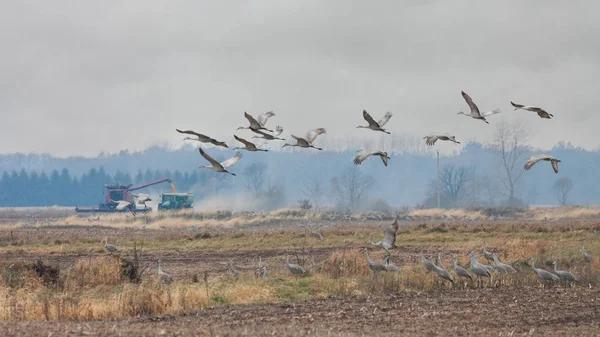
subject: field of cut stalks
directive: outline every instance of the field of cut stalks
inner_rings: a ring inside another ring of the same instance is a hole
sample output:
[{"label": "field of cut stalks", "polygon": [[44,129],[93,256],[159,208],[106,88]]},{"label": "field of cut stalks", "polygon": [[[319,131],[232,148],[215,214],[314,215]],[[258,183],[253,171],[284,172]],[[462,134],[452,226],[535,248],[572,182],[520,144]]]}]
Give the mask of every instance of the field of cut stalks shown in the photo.
[{"label": "field of cut stalks", "polygon": [[[542,286],[526,260],[535,256],[537,267],[552,270],[552,261],[556,261],[561,269],[570,271],[579,277],[579,282],[571,285],[555,284],[550,288],[568,292],[599,287],[600,221],[587,218],[592,212],[579,210],[585,217],[547,219],[548,215],[560,212],[546,210],[544,220],[537,219],[540,210],[530,210],[527,219],[503,220],[483,220],[483,211],[470,211],[450,210],[442,213],[415,211],[401,219],[396,242],[398,249],[392,250],[391,262],[401,268],[400,273],[372,273],[366,262],[363,248],[368,247],[372,259],[381,262],[386,252],[367,243],[369,239],[377,241],[383,238],[383,227],[391,223],[396,216],[388,214],[336,215],[295,210],[282,210],[278,212],[235,214],[225,212],[203,213],[163,213],[136,217],[120,214],[93,216],[81,218],[73,215],[39,217],[28,226],[22,226],[19,218],[0,227],[0,320],[19,321],[81,321],[182,314],[213,307],[281,303],[334,298],[362,298],[427,293],[435,297],[489,289],[499,292],[527,291]],[[487,248],[519,271],[515,274],[495,276],[479,285],[475,282],[456,279],[454,284],[444,283],[420,264],[420,251],[427,257],[442,255],[442,265],[453,274],[450,255],[458,256],[460,265],[468,269],[468,252],[475,249],[480,256],[484,240],[488,242]],[[308,271],[307,276],[294,277],[285,266],[286,255]],[[157,260],[162,260],[163,270],[175,280],[169,284],[162,282],[157,271]],[[118,253],[110,254],[104,249],[104,238],[121,249]],[[583,262],[581,243],[594,258],[590,263]],[[324,237],[322,241],[310,235],[311,230],[319,231]],[[267,279],[262,278],[258,266],[267,266]],[[237,279],[230,270],[230,264],[240,272]],[[564,213],[576,214],[575,210],[565,208]],[[481,214],[482,220],[474,220],[475,214]]]}]

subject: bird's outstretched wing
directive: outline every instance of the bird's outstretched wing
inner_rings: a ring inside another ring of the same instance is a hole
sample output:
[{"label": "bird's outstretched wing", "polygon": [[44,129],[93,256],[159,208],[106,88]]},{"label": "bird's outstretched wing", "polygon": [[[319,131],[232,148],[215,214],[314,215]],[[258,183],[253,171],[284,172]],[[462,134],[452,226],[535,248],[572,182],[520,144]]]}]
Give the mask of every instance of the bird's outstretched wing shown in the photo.
[{"label": "bird's outstretched wing", "polygon": [[438,136],[435,135],[425,136],[426,141],[426,145],[431,146],[433,146],[438,139]]},{"label": "bird's outstretched wing", "polygon": [[515,103],[511,101],[512,102],[510,102],[513,107],[518,108],[522,108],[526,106],[519,104],[517,104]]},{"label": "bird's outstretched wing", "polygon": [[385,167],[389,166],[388,165],[388,161],[389,157],[388,158],[387,152],[378,152],[378,154],[383,162]]},{"label": "bird's outstretched wing", "polygon": [[389,121],[393,114],[389,111],[387,111],[385,115],[378,121],[378,125],[381,127],[382,127]]},{"label": "bird's outstretched wing", "polygon": [[276,115],[274,113],[273,111],[269,111],[259,115],[257,120],[260,125],[264,127],[269,118],[270,118]]},{"label": "bird's outstretched wing", "polygon": [[281,134],[283,131],[284,130],[283,127],[279,126],[277,126],[275,130],[276,131],[274,135],[276,137],[280,135],[281,135]]},{"label": "bird's outstretched wing", "polygon": [[234,138],[238,141],[242,143],[247,146],[251,146],[254,145],[254,144],[244,139],[239,137],[236,135],[234,135]]},{"label": "bird's outstretched wing", "polygon": [[208,161],[214,166],[220,166],[221,164],[211,157],[205,152],[201,149],[203,148],[199,148],[199,152],[202,157],[203,157]]},{"label": "bird's outstretched wing", "polygon": [[304,139],[309,143],[312,144],[316,138],[318,136],[327,132],[325,128],[317,128],[317,129],[309,131],[306,135]]},{"label": "bird's outstretched wing", "polygon": [[485,111],[487,112],[480,114],[484,117],[486,117],[494,115],[502,112],[501,109],[498,108],[490,111]]},{"label": "bird's outstretched wing", "polygon": [[555,172],[556,173],[558,173],[559,168],[558,167],[558,161],[556,160],[551,160],[551,164],[553,169]]},{"label": "bird's outstretched wing", "polygon": [[239,161],[242,157],[243,156],[242,152],[238,151],[237,151],[233,157],[219,164],[224,168],[227,168],[233,165]]},{"label": "bird's outstretched wing", "polygon": [[355,165],[360,165],[370,154],[363,150],[359,150],[361,151],[358,151],[353,161]]},{"label": "bird's outstretched wing", "polygon": [[530,157],[530,158],[527,162],[524,167],[524,169],[528,170],[535,164],[540,161],[548,158],[548,156],[546,155],[534,155]]},{"label": "bird's outstretched wing", "polygon": [[252,127],[253,124],[254,125],[260,126],[260,123],[251,115],[246,112],[244,112],[244,115],[247,120],[248,120]]},{"label": "bird's outstretched wing", "polygon": [[461,91],[461,93],[463,97],[469,106],[471,110],[471,113],[473,113],[477,115],[480,115],[480,113],[479,109],[468,94],[463,91]]},{"label": "bird's outstretched wing", "polygon": [[378,124],[366,110],[363,110],[363,118],[371,125],[379,126]]}]

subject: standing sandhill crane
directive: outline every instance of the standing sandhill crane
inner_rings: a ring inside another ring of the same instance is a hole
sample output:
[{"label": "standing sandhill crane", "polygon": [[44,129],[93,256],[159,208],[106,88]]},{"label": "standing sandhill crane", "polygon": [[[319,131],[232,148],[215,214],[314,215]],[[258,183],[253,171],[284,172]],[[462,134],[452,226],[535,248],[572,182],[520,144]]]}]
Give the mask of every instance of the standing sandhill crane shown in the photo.
[{"label": "standing sandhill crane", "polygon": [[551,119],[551,117],[555,117],[553,115],[538,107],[532,106],[527,106],[519,104],[513,103],[511,100],[511,105],[516,108],[513,110],[517,110],[520,109],[529,111],[536,112],[540,118],[547,119]]},{"label": "standing sandhill crane", "polygon": [[505,263],[500,262],[498,256],[494,253],[492,254],[494,263],[496,267],[495,269],[499,272],[502,273],[515,273],[517,272],[515,268],[508,264],[503,264]]},{"label": "standing sandhill crane", "polygon": [[363,110],[363,118],[367,121],[369,125],[367,126],[358,126],[355,128],[363,128],[370,129],[376,131],[380,131],[389,134],[391,133],[387,131],[382,127],[390,120],[393,114],[389,111],[385,113],[385,114],[380,120],[376,122],[369,113],[365,110]]},{"label": "standing sandhill crane", "polygon": [[321,233],[317,232],[318,231],[311,230],[310,236],[313,237],[317,238],[318,240],[323,241],[324,239]]},{"label": "standing sandhill crane", "polygon": [[243,129],[258,130],[264,130],[269,132],[273,132],[270,130],[264,127],[264,125],[268,119],[269,118],[274,115],[271,111],[259,116],[259,120],[262,116],[267,116],[266,114],[272,113],[267,118],[263,118],[264,121],[263,125],[252,116],[246,112],[244,112],[244,117],[249,121],[250,125],[247,127],[238,127],[237,130]]},{"label": "standing sandhill crane", "polygon": [[281,126],[277,126],[276,128],[276,132],[272,135],[267,133],[260,130],[250,129],[255,133],[261,135],[259,136],[254,136],[251,138],[256,138],[270,140],[285,140],[277,137],[283,132],[283,128]]},{"label": "standing sandhill crane", "polygon": [[531,156],[529,160],[527,162],[524,167],[524,169],[529,170],[532,166],[538,162],[543,160],[546,161],[550,161],[553,169],[557,174],[558,172],[558,162],[562,161],[557,159],[552,156],[544,154],[539,154],[541,155],[535,155]]},{"label": "standing sandhill crane", "polygon": [[242,157],[242,153],[238,151],[233,157],[227,160],[220,163],[215,160],[203,151],[202,148],[199,148],[200,155],[210,162],[211,166],[202,165],[200,168],[206,168],[211,169],[217,172],[227,173],[231,175],[235,176],[235,174],[230,172],[226,169],[239,161]]},{"label": "standing sandhill crane", "polygon": [[465,115],[475,119],[479,119],[482,120],[488,124],[490,123],[486,120],[486,117],[496,114],[500,113],[501,111],[500,109],[496,109],[491,111],[487,111],[483,113],[481,113],[479,109],[468,94],[463,91],[461,91],[461,93],[463,97],[469,106],[470,108],[470,113],[468,114],[461,111],[457,113],[460,114]]},{"label": "standing sandhill crane", "polygon": [[486,260],[491,263],[492,261],[493,263],[493,254],[486,250],[487,242],[488,241],[484,241],[482,252],[483,255]]},{"label": "standing sandhill crane", "polygon": [[529,261],[531,261],[531,266],[533,270],[542,281],[546,283],[559,281],[559,276],[545,270],[536,268],[534,263],[535,261],[533,256]]},{"label": "standing sandhill crane", "polygon": [[457,144],[460,144],[460,142],[456,141],[455,136],[451,136],[446,134],[437,134],[433,133],[428,136],[426,136],[422,139],[426,139],[426,145],[431,146],[433,146],[437,140],[444,141],[449,141],[453,142]]},{"label": "standing sandhill crane", "polygon": [[470,266],[471,270],[478,278],[478,282],[480,285],[481,281],[481,277],[485,277],[490,278],[491,276],[491,272],[486,268],[482,265],[477,262],[477,257],[475,252],[471,251],[470,255],[471,257],[470,262]]},{"label": "standing sandhill crane", "polygon": [[558,276],[562,281],[565,281],[565,285],[566,287],[569,282],[574,282],[572,281],[578,282],[579,280],[576,276],[571,273],[567,271],[558,270],[557,267],[557,262],[553,260],[554,270],[554,274]]},{"label": "standing sandhill crane", "polygon": [[368,248],[365,248],[365,254],[368,265],[371,270],[376,274],[379,272],[383,271],[387,271],[386,267],[383,263],[379,263],[372,260],[370,258],[368,254]]},{"label": "standing sandhill crane", "polygon": [[423,264],[427,271],[427,273],[428,273],[435,270],[435,265],[429,260],[424,257],[423,252],[422,250],[420,253],[421,264]]},{"label": "standing sandhill crane", "polygon": [[127,208],[135,217],[136,213],[135,208],[133,204],[131,202],[124,200],[114,201],[116,200],[109,199],[108,202],[113,204],[115,203],[117,204],[115,208],[116,211],[122,211],[126,209]]},{"label": "standing sandhill crane", "polygon": [[182,130],[176,129],[176,131],[180,133],[193,135],[197,137],[198,138],[193,138],[187,137],[183,139],[186,140],[191,140],[198,141],[204,143],[210,143],[216,146],[220,146],[223,147],[228,148],[227,144],[225,142],[221,142],[209,137],[191,130]]},{"label": "standing sandhill crane", "polygon": [[171,276],[163,272],[162,267],[161,260],[159,260],[157,261],[158,267],[158,274],[161,279],[163,282],[168,284],[172,282],[173,280]]},{"label": "standing sandhill crane", "polygon": [[239,275],[239,271],[233,266],[233,260],[232,258],[229,262],[229,269],[231,272],[235,280],[238,280]]},{"label": "standing sandhill crane", "polygon": [[591,262],[592,258],[592,256],[585,252],[584,244],[582,244],[581,251],[585,262]]},{"label": "standing sandhill crane", "polygon": [[453,255],[451,255],[451,259],[453,268],[458,277],[467,278],[472,281],[472,277],[467,270],[457,265],[457,258]]},{"label": "standing sandhill crane", "polygon": [[263,149],[259,149],[255,144],[244,139],[235,135],[234,134],[234,138],[238,141],[244,144],[244,147],[235,147],[232,149],[237,150],[235,149],[243,150],[241,149],[246,150],[252,152],[261,151],[266,152],[269,150]]},{"label": "standing sandhill crane", "polygon": [[389,261],[391,257],[391,255],[387,255],[384,259],[384,265],[386,269],[386,271],[390,272],[394,272],[399,273],[401,269],[399,268],[401,267],[396,266]]},{"label": "standing sandhill crane", "polygon": [[289,269],[291,273],[297,276],[298,275],[305,275],[306,273],[306,271],[300,266],[296,264],[291,264],[289,261],[289,255],[286,255],[286,265],[288,269]]},{"label": "standing sandhill crane", "polygon": [[437,275],[443,280],[447,280],[451,282],[452,284],[454,283],[454,279],[452,275],[446,270],[442,267],[433,264],[434,270],[435,270]]},{"label": "standing sandhill crane", "polygon": [[389,158],[387,152],[383,152],[378,150],[374,151],[369,151],[362,150],[358,151],[355,158],[354,159],[354,164],[359,165],[370,156],[379,156],[381,159],[385,167],[386,166],[387,168]]},{"label": "standing sandhill crane", "polygon": [[326,129],[324,128],[317,128],[317,129],[309,131],[305,136],[304,138],[295,136],[296,135],[291,135],[297,142],[298,143],[294,144],[285,143],[282,147],[290,146],[295,147],[310,148],[314,148],[318,150],[322,150],[322,148],[315,147],[313,144],[314,140],[320,135],[326,133]]},{"label": "standing sandhill crane", "polygon": [[104,240],[105,242],[104,248],[111,254],[115,252],[120,251],[120,249],[118,246],[110,244],[108,244],[108,240],[106,236]]},{"label": "standing sandhill crane", "polygon": [[384,236],[383,240],[375,243],[370,240],[367,241],[374,246],[376,246],[385,249],[389,256],[390,253],[389,250],[390,249],[398,248],[395,244],[396,238],[396,233],[398,229],[398,215],[395,221],[389,226],[384,229]]}]

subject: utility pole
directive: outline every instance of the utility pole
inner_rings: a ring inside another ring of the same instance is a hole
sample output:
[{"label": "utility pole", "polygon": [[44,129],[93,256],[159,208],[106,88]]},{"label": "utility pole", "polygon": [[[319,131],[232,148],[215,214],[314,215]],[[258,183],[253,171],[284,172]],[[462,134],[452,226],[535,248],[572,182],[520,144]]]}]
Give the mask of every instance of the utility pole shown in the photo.
[{"label": "utility pole", "polygon": [[435,151],[437,152],[437,207],[438,209],[441,208],[440,201],[440,176],[439,157],[439,151]]}]

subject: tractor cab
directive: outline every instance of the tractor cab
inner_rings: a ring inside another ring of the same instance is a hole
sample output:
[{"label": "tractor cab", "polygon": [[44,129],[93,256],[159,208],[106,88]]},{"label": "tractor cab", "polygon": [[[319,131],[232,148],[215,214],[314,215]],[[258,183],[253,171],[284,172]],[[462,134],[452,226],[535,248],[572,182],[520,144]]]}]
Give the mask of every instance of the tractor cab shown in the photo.
[{"label": "tractor cab", "polygon": [[174,210],[187,209],[191,208],[194,200],[194,195],[190,193],[163,193],[160,197],[161,202],[157,205],[159,210]]}]

